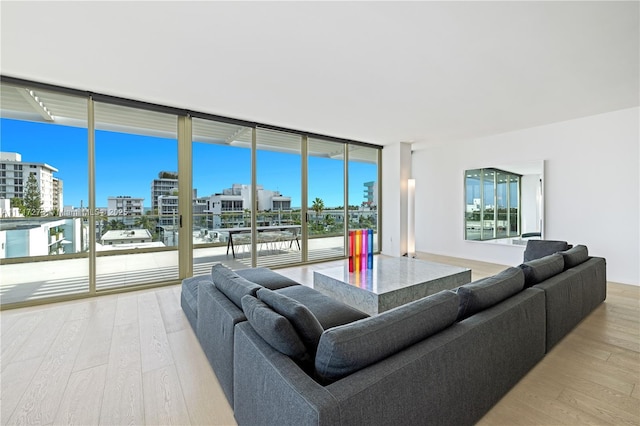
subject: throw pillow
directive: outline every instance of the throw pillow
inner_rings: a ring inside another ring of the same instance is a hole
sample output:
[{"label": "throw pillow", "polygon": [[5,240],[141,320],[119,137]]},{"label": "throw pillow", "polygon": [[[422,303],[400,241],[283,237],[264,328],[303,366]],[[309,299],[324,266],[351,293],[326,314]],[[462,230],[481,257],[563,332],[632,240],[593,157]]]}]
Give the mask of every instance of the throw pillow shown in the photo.
[{"label": "throw pillow", "polygon": [[241,300],[244,295],[255,295],[258,289],[262,288],[262,287],[237,275],[236,273],[222,264],[217,264],[212,267],[211,277],[215,287],[219,290],[240,309],[242,309],[242,304]]},{"label": "throw pillow", "polygon": [[504,300],[521,291],[524,286],[524,275],[522,269],[511,267],[493,276],[482,279],[459,287],[456,291],[459,297],[459,303],[457,320],[460,321],[478,312],[488,308]]},{"label": "throw pillow", "polygon": [[564,251],[570,248],[566,241],[542,240],[529,240],[524,251],[523,262],[526,262],[544,257],[553,254],[557,252]]},{"label": "throw pillow", "polygon": [[286,318],[275,312],[264,303],[251,295],[245,295],[242,299],[242,307],[245,315],[248,321],[257,333],[273,348],[299,362],[309,362],[309,356],[304,344],[296,332],[291,324]]},{"label": "throw pillow", "polygon": [[289,320],[303,342],[311,357],[315,357],[318,342],[323,331],[323,328],[311,311],[299,302],[291,298],[284,295],[262,287],[257,293],[258,298],[276,312]]},{"label": "throw pillow", "polygon": [[564,271],[564,259],[563,255],[559,253],[556,253],[539,259],[533,260],[520,265],[518,266],[524,271],[525,283],[525,287],[530,287],[556,275]]},{"label": "throw pillow", "polygon": [[328,384],[390,356],[442,330],[456,321],[458,299],[454,292],[445,290],[440,292],[371,317],[325,330],[320,339],[315,361],[316,374],[319,380]]},{"label": "throw pillow", "polygon": [[568,250],[560,252],[564,259],[564,269],[566,270],[585,262],[589,259],[588,250],[586,246],[582,245],[578,245]]}]

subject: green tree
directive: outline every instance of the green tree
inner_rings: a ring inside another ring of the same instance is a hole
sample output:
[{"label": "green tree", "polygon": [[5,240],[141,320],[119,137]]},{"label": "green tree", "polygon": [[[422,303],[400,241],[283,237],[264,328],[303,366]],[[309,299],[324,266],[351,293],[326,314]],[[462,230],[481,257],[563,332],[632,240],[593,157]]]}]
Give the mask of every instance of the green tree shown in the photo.
[{"label": "green tree", "polygon": [[38,184],[36,180],[35,173],[30,173],[26,183],[23,201],[24,209],[23,216],[42,216],[42,204],[40,190]]},{"label": "green tree", "polygon": [[146,215],[142,216],[137,216],[134,222],[135,226],[143,229],[147,229],[151,234],[154,240],[158,237],[156,231],[158,219],[150,215]]},{"label": "green tree", "polygon": [[107,223],[105,227],[105,232],[111,230],[121,230],[125,229],[125,226],[123,222],[115,219],[113,219]]},{"label": "green tree", "polygon": [[316,224],[318,227],[319,223],[319,219],[318,217],[320,213],[324,210],[324,203],[322,199],[317,197],[313,200],[311,208],[315,213],[316,217]]},{"label": "green tree", "polygon": [[18,208],[20,213],[24,216],[25,210],[24,204],[22,199],[18,197],[15,197],[10,200],[10,204],[11,208]]},{"label": "green tree", "polygon": [[146,215],[142,216],[137,216],[135,220],[134,221],[134,226],[149,230],[152,233],[154,233],[156,228],[157,220],[157,219],[149,215]]}]

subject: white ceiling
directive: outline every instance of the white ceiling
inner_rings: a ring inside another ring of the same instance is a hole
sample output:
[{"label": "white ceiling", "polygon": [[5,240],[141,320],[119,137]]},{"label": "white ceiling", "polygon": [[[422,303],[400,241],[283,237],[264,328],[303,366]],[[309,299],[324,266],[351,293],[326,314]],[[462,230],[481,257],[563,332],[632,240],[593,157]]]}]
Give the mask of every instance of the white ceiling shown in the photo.
[{"label": "white ceiling", "polygon": [[58,2],[1,2],[1,73],[5,75],[312,132],[380,144],[412,140],[416,147],[530,127],[639,105],[639,2],[153,2]]}]

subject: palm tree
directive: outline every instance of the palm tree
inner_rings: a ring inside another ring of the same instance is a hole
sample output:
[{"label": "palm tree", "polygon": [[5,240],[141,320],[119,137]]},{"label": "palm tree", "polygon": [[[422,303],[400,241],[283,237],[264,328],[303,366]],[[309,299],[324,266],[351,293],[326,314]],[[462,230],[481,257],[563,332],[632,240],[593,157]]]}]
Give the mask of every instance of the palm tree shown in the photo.
[{"label": "palm tree", "polygon": [[153,233],[155,230],[157,219],[156,219],[149,215],[146,215],[142,216],[137,216],[134,222],[134,225],[141,228],[146,229]]},{"label": "palm tree", "polygon": [[107,230],[121,230],[125,229],[125,227],[124,223],[118,220],[114,219],[110,220],[107,225]]},{"label": "palm tree", "polygon": [[324,209],[324,203],[322,199],[317,197],[316,197],[312,203],[311,209],[315,212],[316,216],[316,225],[318,225],[318,216]]},{"label": "palm tree", "polygon": [[137,216],[134,222],[134,226],[146,229],[150,232],[154,240],[157,240],[156,229],[158,219],[150,215]]}]

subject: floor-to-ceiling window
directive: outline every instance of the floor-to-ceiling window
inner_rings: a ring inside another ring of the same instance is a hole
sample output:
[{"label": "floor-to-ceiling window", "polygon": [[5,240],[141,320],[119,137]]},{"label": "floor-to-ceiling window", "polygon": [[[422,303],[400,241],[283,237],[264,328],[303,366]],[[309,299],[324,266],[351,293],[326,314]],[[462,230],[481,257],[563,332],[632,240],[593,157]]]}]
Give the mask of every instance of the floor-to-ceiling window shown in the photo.
[{"label": "floor-to-ceiling window", "polygon": [[88,155],[87,132],[87,99],[51,91],[28,85],[18,85],[2,83],[0,131],[1,147],[0,166],[0,297],[3,305],[85,293],[89,292],[88,233]]},{"label": "floor-to-ceiling window", "polygon": [[178,192],[178,167],[177,116],[169,114],[100,102],[95,102],[95,154],[96,262],[96,290],[175,280],[178,276],[178,240],[180,236],[180,214],[178,202],[180,196],[190,196]]},{"label": "floor-to-ceiling window", "polygon": [[379,149],[355,145],[349,145],[348,162],[348,230],[367,229],[373,230],[373,239],[374,251],[379,251],[378,232],[379,186],[378,182],[379,170]]},{"label": "floor-to-ceiling window", "polygon": [[308,175],[307,179],[308,207],[308,259],[313,261],[344,256],[345,252],[344,225],[345,211],[344,172],[345,144],[320,139],[308,138]]},{"label": "floor-to-ceiling window", "polygon": [[379,165],[380,149],[364,144],[199,113],[2,76],[2,160],[0,164],[0,266],[1,306],[19,306],[41,300],[61,300],[146,285],[172,284],[187,276],[208,273],[213,262],[222,262],[234,269],[256,266],[274,267],[346,256],[346,230],[365,228],[376,232],[374,246],[378,250]]},{"label": "floor-to-ceiling window", "polygon": [[256,186],[252,189],[255,197],[256,213],[256,228],[255,239],[259,266],[274,266],[301,262],[303,241],[301,237],[302,194],[301,149],[302,137],[297,134],[258,128],[257,133],[256,172]]},{"label": "floor-to-ceiling window", "polygon": [[192,208],[193,220],[193,275],[208,274],[213,263],[221,262],[233,269],[251,266],[252,257],[251,242],[251,164],[252,128],[242,125],[198,118],[194,118],[192,124],[192,166],[193,200]]}]

